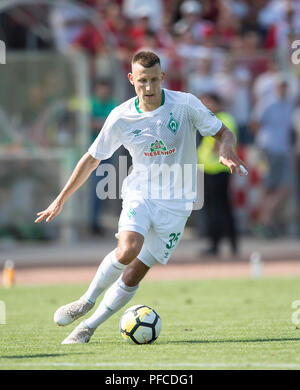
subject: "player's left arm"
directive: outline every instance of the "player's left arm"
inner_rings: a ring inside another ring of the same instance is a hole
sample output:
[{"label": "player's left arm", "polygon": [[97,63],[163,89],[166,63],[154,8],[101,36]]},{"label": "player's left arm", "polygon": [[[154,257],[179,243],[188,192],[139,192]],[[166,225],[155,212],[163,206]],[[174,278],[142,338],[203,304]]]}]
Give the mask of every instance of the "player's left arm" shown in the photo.
[{"label": "player's left arm", "polygon": [[246,165],[237,155],[235,151],[236,143],[236,138],[232,131],[231,131],[223,124],[221,128],[213,137],[218,141],[219,145],[219,162],[223,165],[229,168],[231,173],[237,172],[239,175],[243,175],[247,174],[246,168],[247,169]]}]

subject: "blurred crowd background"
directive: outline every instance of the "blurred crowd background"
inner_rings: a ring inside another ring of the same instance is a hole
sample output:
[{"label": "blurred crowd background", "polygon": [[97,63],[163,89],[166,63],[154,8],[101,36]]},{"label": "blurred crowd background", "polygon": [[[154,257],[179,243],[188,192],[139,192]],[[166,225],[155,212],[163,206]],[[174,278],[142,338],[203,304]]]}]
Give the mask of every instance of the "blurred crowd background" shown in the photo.
[{"label": "blurred crowd background", "polygon": [[[46,208],[58,193],[81,156],[95,138],[111,109],[136,94],[127,80],[132,55],[138,50],[145,48],[154,50],[160,57],[166,76],[164,88],[194,93],[235,132],[238,141],[237,150],[249,167],[249,176],[231,176],[214,161],[215,145],[198,138],[199,162],[206,164],[205,173],[205,205],[202,210],[193,212],[188,224],[198,235],[210,237],[211,244],[206,251],[217,254],[219,241],[225,236],[229,237],[233,253],[238,250],[238,237],[245,234],[269,239],[283,236],[300,237],[300,102],[299,98],[300,62],[300,2],[296,0],[109,0],[54,1],[4,1],[0,2],[0,38],[6,45],[6,64],[0,66],[0,203],[0,243],[16,240],[58,240],[72,241],[80,236],[103,235],[115,230],[121,206],[121,200],[99,200],[96,194],[96,187],[103,178],[95,173],[86,184],[66,205],[64,212],[50,225],[33,223],[36,212]],[[108,161],[120,169],[119,157],[124,155],[123,164],[131,165],[127,151],[122,148]]]}]

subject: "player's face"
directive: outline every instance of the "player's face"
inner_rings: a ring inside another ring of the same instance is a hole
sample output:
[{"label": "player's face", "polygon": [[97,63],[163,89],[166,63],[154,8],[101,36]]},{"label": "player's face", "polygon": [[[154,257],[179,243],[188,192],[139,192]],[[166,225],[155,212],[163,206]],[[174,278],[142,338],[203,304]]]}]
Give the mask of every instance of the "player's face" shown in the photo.
[{"label": "player's face", "polygon": [[132,67],[132,73],[129,73],[128,78],[132,85],[134,85],[136,93],[139,99],[139,105],[142,110],[153,110],[159,107],[161,103],[161,85],[164,78],[164,72],[162,72],[159,64],[155,64],[152,68],[147,68],[143,67],[140,63],[134,63]]}]

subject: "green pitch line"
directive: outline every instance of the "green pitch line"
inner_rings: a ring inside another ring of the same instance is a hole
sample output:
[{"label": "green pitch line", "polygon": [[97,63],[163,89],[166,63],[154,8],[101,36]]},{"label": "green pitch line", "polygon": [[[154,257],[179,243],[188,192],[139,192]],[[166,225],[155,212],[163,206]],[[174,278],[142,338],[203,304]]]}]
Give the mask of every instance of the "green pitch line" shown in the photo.
[{"label": "green pitch line", "polygon": [[[253,369],[300,369],[300,331],[292,321],[298,319],[297,306],[292,307],[293,302],[300,299],[299,278],[264,278],[259,280],[240,279],[220,280],[143,282],[133,300],[122,310],[97,329],[89,344],[83,345],[60,345],[61,341],[70,333],[80,320],[66,327],[57,327],[53,321],[53,314],[58,307],[81,296],[88,285],[70,285],[19,287],[8,289],[0,288],[0,300],[6,303],[6,324],[0,324],[0,369],[61,369],[65,370],[88,369]],[[136,304],[145,304],[154,308],[162,318],[162,331],[157,341],[150,345],[129,345],[123,341],[119,332],[119,320],[125,308]]]}]

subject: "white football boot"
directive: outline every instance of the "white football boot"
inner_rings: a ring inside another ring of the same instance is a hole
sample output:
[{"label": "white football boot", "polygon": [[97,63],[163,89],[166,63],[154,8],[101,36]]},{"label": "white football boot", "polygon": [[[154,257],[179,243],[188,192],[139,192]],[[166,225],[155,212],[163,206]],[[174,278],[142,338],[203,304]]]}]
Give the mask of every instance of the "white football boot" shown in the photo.
[{"label": "white football boot", "polygon": [[83,323],[85,322],[81,322],[70,334],[68,337],[63,340],[61,344],[83,344],[88,343],[95,330],[88,327]]},{"label": "white football boot", "polygon": [[57,325],[61,326],[65,326],[71,323],[87,313],[93,308],[94,304],[94,303],[87,302],[82,296],[80,299],[74,302],[68,304],[61,307],[55,312],[54,317],[54,321]]}]

